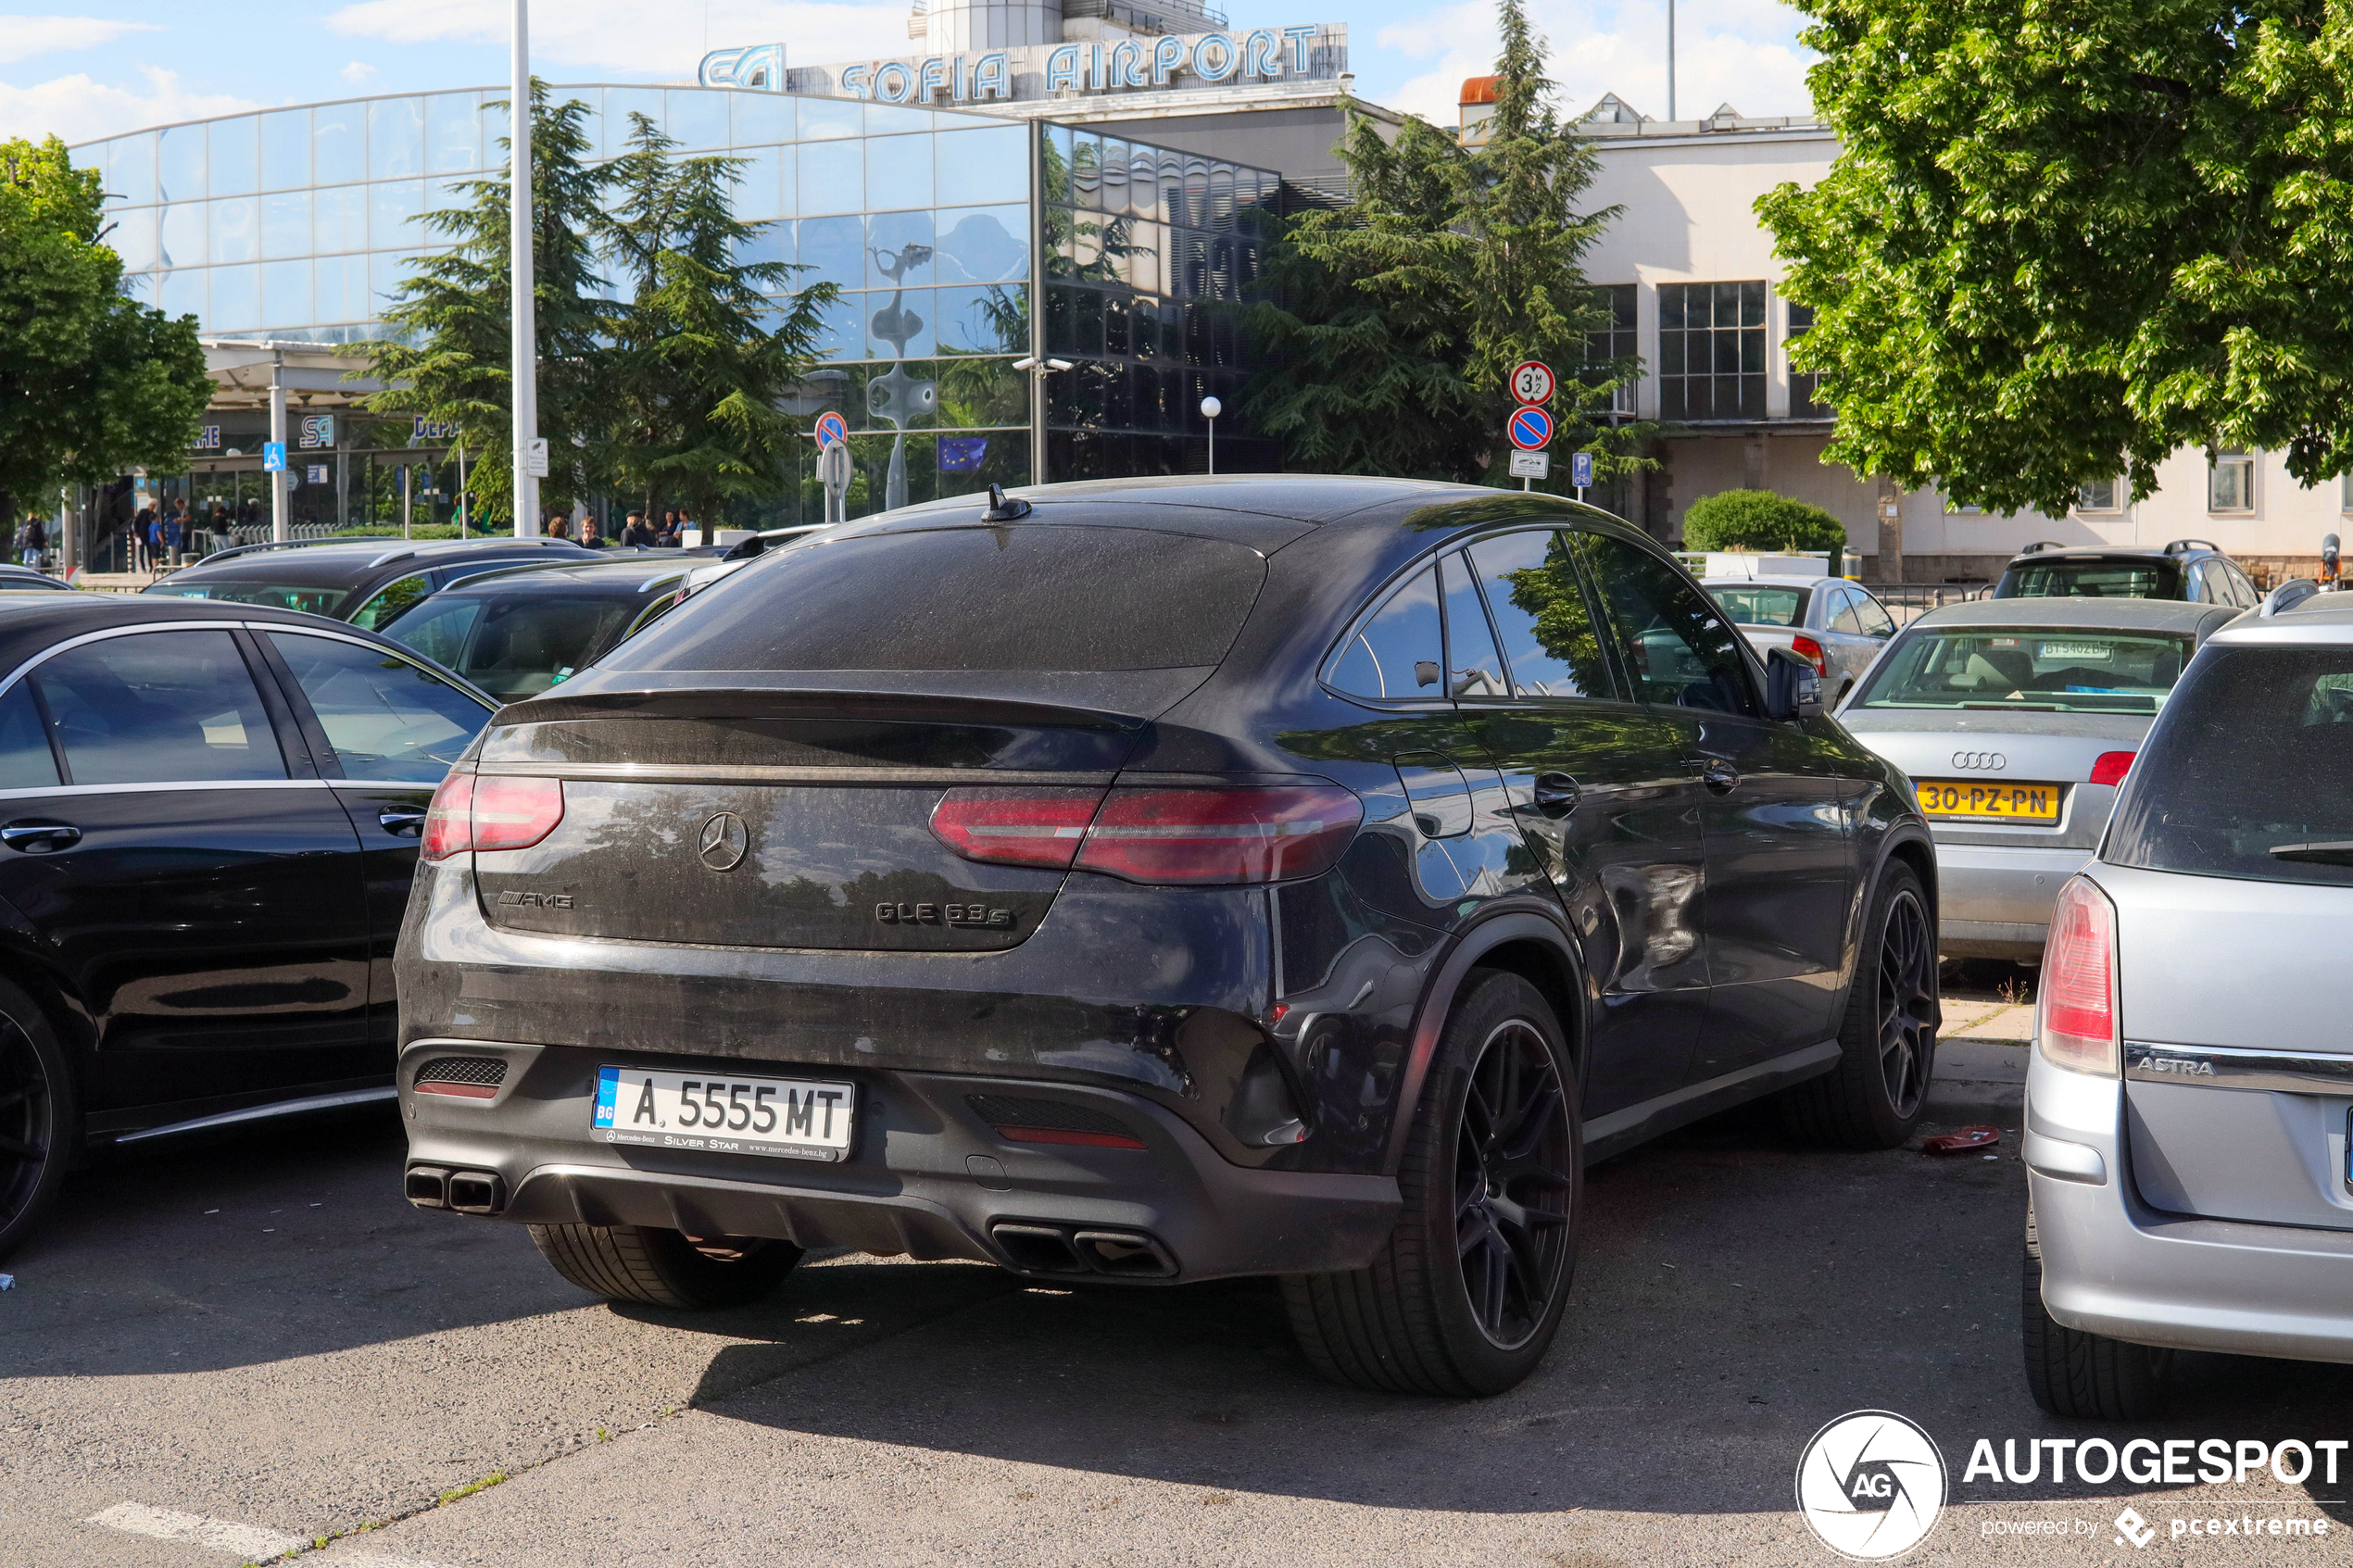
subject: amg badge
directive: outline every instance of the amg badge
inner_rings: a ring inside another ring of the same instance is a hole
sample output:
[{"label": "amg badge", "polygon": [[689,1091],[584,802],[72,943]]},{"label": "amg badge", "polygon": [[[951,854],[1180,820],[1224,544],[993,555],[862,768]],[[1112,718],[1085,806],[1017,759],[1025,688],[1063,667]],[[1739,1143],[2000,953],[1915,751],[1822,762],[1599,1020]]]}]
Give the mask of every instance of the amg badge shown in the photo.
[{"label": "amg badge", "polygon": [[574,909],[573,896],[508,890],[500,894],[497,901],[500,907],[532,907],[566,909]]},{"label": "amg badge", "polygon": [[887,902],[876,905],[875,919],[884,923],[915,923],[1010,929],[1013,924],[1013,911],[1006,909],[993,909],[980,904]]}]

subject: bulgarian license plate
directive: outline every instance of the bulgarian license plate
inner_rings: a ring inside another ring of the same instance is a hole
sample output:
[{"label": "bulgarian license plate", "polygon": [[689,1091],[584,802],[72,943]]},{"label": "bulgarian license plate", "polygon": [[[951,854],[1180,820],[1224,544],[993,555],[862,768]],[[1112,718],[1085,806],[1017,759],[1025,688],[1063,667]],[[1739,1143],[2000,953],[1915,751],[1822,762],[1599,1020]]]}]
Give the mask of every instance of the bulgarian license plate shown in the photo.
[{"label": "bulgarian license plate", "polygon": [[591,1130],[598,1141],[665,1148],[701,1150],[839,1162],[849,1149],[855,1110],[855,1085],[840,1082],[766,1079],[704,1073],[686,1073],[609,1066],[600,1069]]},{"label": "bulgarian license plate", "polygon": [[1923,814],[1933,818],[1958,818],[2055,823],[2058,821],[2060,786],[2055,784],[2000,784],[1966,781],[1916,780],[1917,796]]}]

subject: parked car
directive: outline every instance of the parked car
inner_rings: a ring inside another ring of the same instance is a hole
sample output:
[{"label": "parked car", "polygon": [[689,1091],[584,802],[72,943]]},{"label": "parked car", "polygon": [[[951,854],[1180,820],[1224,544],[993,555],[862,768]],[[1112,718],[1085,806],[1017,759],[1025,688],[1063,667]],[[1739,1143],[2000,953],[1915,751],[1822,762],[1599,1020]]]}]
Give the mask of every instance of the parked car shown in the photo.
[{"label": "parked car", "polygon": [[2353,1298],[2344,1287],[2353,1250],[2353,1184],[2346,1154],[2353,1066],[2336,972],[2353,910],[2353,603],[2330,594],[2235,622],[2208,640],[2146,739],[2098,859],[2060,892],[2042,981],[2023,1151],[2031,1198],[2023,1298],[2025,1366],[2036,1402],[2060,1416],[2139,1419],[2158,1406],[2177,1348],[2317,1361],[2353,1361]]},{"label": "parked car", "polygon": [[2080,597],[2175,600],[2246,608],[2256,607],[2263,595],[2236,563],[2207,541],[2175,540],[2160,548],[2114,546],[2070,547],[2046,542],[2030,545],[2011,559],[1990,596],[1996,599],[2059,597]]},{"label": "parked car", "polygon": [[247,546],[223,551],[164,576],[143,591],[143,595],[270,606],[321,615],[371,630],[382,628],[423,597],[455,582],[513,564],[570,558],[593,559],[598,554],[568,540],[504,538],[408,542],[388,538]]},{"label": "parked car", "polygon": [[1830,577],[1703,577],[1702,583],[1761,655],[1773,646],[1787,646],[1813,666],[1823,679],[1825,702],[1835,704],[1852,689],[1896,631],[1894,620],[1878,599],[1858,584]]},{"label": "parked car", "polygon": [[431,793],[496,705],[379,636],[289,612],[156,597],[79,594],[0,594],[0,1255],[24,1239],[79,1151],[390,1098],[395,1031],[392,954]]},{"label": "parked car", "polygon": [[420,602],[384,628],[393,639],[462,675],[505,703],[536,696],[596,661],[673,596],[690,569],[706,563],[673,551],[649,551],[610,560],[528,564],[480,574]]},{"label": "parked car", "polygon": [[1542,1357],[1567,1298],[1586,1162],[1734,1103],[1781,1092],[1802,1130],[1856,1148],[1899,1144],[1919,1117],[1937,1019],[1933,846],[1897,774],[1819,713],[1814,671],[1782,649],[1761,662],[1692,580],[1641,532],[1574,501],[1405,481],[1254,476],[1088,483],[918,506],[767,551],[550,693],[507,708],[439,793],[398,960],[411,1202],[524,1223],[560,1274],[602,1297],[682,1307],[756,1298],[814,1246],[988,1261],[1037,1278],[1147,1282],[1277,1273],[1306,1353],[1330,1376],[1375,1387],[1469,1396],[1513,1386]]},{"label": "parked car", "polygon": [[71,585],[33,568],[19,564],[0,562],[0,590],[73,591]]},{"label": "parked car", "polygon": [[1941,907],[1940,950],[1948,955],[2040,960],[2053,903],[2061,885],[2092,857],[2141,741],[2198,645],[2242,612],[2233,608],[2164,601],[2052,598],[1973,601],[1931,611],[1904,628],[1838,716],[1856,739],[1908,774],[1936,841]]}]

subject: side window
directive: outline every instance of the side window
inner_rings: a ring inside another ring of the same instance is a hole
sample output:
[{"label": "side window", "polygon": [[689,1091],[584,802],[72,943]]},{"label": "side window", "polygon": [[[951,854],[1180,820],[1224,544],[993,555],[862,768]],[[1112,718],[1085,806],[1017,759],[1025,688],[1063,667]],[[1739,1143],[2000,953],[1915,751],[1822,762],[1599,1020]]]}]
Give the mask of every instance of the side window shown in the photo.
[{"label": "side window", "polygon": [[389,653],[337,639],[296,633],[267,633],[312,708],[346,776],[357,779],[425,783],[439,782],[489,717],[491,712],[469,696],[419,666]]},{"label": "side window", "polygon": [[1443,563],[1449,650],[1448,693],[1456,697],[1507,699],[1511,695],[1491,630],[1470,570],[1460,552],[1449,554]]},{"label": "side window", "polygon": [[283,779],[289,776],[276,736],[241,652],[226,630],[153,632],[104,639],[61,653],[37,666],[29,677],[57,737],[72,784],[82,784]]},{"label": "side window", "polygon": [[1826,625],[1829,630],[1843,633],[1859,635],[1864,632],[1857,611],[1856,596],[1843,587],[1833,586],[1824,591],[1833,596]]},{"label": "side window", "polygon": [[1550,529],[1506,533],[1475,542],[1468,550],[1478,569],[1516,692],[1522,697],[1608,697],[1616,696],[1595,626],[1564,534]]},{"label": "side window", "polygon": [[1336,689],[1359,696],[1384,700],[1441,699],[1447,695],[1441,682],[1444,656],[1435,566],[1421,571],[1396,590],[1374,615],[1362,623],[1333,659],[1327,678]]},{"label": "side window", "polygon": [[1759,711],[1736,631],[1700,592],[1682,581],[1671,569],[1631,544],[1606,534],[1580,533],[1576,536],[1584,550],[1641,700],[1657,705],[1755,716]]},{"label": "side window", "polygon": [[2253,608],[2260,603],[2262,596],[2257,590],[2251,579],[2233,563],[2226,563],[2225,570],[2237,592],[2237,604],[2242,608]]},{"label": "side window", "polygon": [[1866,592],[1850,589],[1848,592],[1865,634],[1882,639],[1893,636],[1895,629],[1892,618],[1881,605]]},{"label": "side window", "polygon": [[419,574],[400,579],[380,590],[348,619],[351,624],[369,630],[383,631],[434,591],[429,577]]},{"label": "side window", "polygon": [[484,601],[475,596],[446,596],[404,617],[384,634],[441,665],[453,670],[459,668],[469,633],[481,616]]},{"label": "side window", "polygon": [[0,789],[56,787],[59,780],[55,760],[28,683],[19,683],[0,698]]}]

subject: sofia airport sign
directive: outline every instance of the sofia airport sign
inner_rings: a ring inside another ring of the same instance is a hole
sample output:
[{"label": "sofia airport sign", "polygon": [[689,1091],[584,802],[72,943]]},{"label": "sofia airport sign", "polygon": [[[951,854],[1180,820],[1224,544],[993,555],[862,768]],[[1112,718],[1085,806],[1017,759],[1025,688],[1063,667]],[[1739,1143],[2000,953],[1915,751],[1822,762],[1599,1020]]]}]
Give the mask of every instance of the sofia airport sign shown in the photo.
[{"label": "sofia airport sign", "polygon": [[1051,99],[1062,96],[1135,91],[1188,91],[1308,81],[1335,81],[1347,70],[1345,24],[1300,26],[1026,46],[982,53],[786,69],[782,44],[715,51],[704,56],[697,75],[705,87],[745,87],[915,105]]}]

